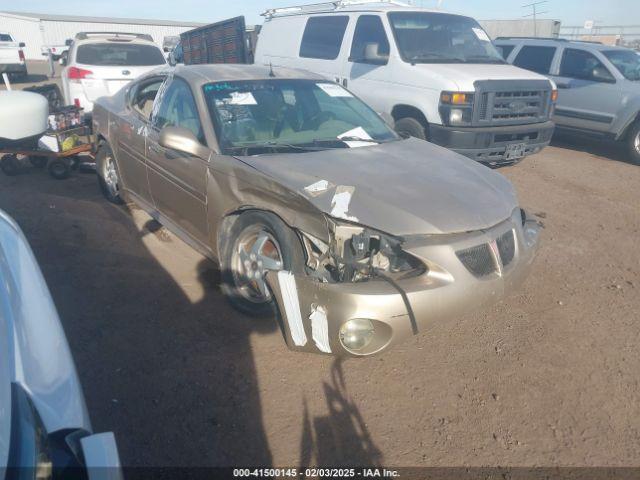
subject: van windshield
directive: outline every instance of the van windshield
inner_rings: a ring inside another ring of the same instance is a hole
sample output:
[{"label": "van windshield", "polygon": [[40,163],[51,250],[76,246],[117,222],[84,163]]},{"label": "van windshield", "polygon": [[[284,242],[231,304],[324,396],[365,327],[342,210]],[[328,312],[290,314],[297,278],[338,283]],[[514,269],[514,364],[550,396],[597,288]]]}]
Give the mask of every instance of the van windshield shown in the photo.
[{"label": "van windshield", "polygon": [[634,81],[640,81],[640,55],[633,51],[629,50],[612,50],[602,52],[614,65],[626,79]]},{"label": "van windshield", "polygon": [[483,63],[504,64],[505,62],[482,27],[473,18],[457,15],[415,11],[413,12],[397,12],[389,13],[389,18],[400,54],[405,61],[411,63]]},{"label": "van windshield", "polygon": [[374,145],[399,138],[385,122],[369,107],[339,85],[330,82],[298,79],[270,79],[266,80],[237,81],[206,84],[203,89],[212,121],[222,149],[225,153],[245,155],[263,153],[313,151],[334,148]]}]

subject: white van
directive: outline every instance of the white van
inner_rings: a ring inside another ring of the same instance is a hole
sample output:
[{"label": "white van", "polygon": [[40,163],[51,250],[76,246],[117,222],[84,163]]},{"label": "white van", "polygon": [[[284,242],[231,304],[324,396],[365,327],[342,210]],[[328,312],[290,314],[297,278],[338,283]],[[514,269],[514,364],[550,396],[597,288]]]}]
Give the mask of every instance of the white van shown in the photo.
[{"label": "white van", "polygon": [[554,84],[546,77],[507,64],[480,25],[469,17],[413,7],[393,1],[371,3],[358,0],[344,0],[320,4],[267,10],[255,54],[255,64],[303,68],[321,74],[350,89],[380,113],[392,115],[397,131],[442,145],[490,166],[510,164],[549,145],[554,126],[550,119],[557,94]]}]

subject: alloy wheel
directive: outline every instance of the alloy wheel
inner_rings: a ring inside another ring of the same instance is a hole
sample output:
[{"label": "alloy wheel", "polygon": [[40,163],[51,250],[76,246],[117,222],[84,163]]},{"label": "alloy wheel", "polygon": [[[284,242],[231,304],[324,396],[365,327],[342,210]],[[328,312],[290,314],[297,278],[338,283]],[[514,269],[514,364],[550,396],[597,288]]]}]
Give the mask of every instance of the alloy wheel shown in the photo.
[{"label": "alloy wheel", "polygon": [[254,303],[265,303],[271,301],[271,294],[264,277],[268,271],[275,271],[283,269],[283,258],[280,245],[272,234],[259,225],[247,227],[238,237],[233,248],[231,268],[235,285],[242,297]]}]

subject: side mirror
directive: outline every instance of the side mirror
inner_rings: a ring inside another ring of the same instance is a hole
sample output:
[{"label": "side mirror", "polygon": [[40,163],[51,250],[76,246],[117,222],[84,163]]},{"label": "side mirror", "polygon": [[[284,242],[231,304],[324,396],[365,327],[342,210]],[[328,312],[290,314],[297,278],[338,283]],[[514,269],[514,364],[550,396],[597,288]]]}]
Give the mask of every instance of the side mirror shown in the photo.
[{"label": "side mirror", "polygon": [[595,67],[592,72],[592,78],[594,81],[606,83],[616,83],[615,79],[607,69],[603,67]]},{"label": "side mirror", "polygon": [[176,58],[175,57],[174,52],[170,52],[168,56],[168,62],[170,66],[176,66],[177,64]]},{"label": "side mirror", "polygon": [[387,63],[389,58],[388,54],[379,54],[380,43],[366,43],[363,54],[361,58],[351,58],[350,61],[358,63],[363,63],[377,65],[383,65]]},{"label": "side mirror", "polygon": [[160,146],[206,160],[208,159],[210,152],[208,148],[202,145],[193,133],[189,130],[182,127],[178,127],[168,126],[170,127],[165,127],[160,131],[159,142]]},{"label": "side mirror", "polygon": [[26,47],[26,44],[24,42],[20,42],[19,45],[20,48],[22,48]]}]

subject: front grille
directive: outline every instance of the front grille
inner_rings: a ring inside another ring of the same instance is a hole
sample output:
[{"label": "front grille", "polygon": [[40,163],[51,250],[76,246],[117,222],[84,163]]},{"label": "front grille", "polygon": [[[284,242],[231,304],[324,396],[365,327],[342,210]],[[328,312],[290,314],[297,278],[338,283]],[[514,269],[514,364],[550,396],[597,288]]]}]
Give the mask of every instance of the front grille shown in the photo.
[{"label": "front grille", "polygon": [[503,266],[507,266],[511,263],[514,257],[515,253],[515,244],[514,235],[512,229],[498,238],[496,241],[501,260]]},{"label": "front grille", "polygon": [[477,277],[482,277],[490,274],[496,272],[496,266],[488,244],[483,244],[455,252],[456,254],[461,261],[472,274]]},{"label": "front grille", "polygon": [[550,85],[548,81],[532,80],[488,80],[475,82],[474,85],[477,92],[474,115],[474,121],[477,126],[484,125],[488,126],[499,125],[514,125],[547,121],[550,115]]}]

